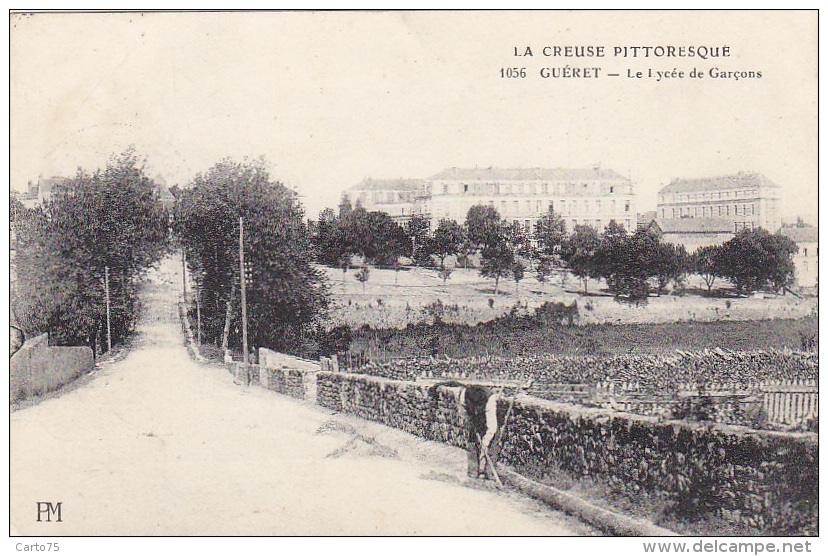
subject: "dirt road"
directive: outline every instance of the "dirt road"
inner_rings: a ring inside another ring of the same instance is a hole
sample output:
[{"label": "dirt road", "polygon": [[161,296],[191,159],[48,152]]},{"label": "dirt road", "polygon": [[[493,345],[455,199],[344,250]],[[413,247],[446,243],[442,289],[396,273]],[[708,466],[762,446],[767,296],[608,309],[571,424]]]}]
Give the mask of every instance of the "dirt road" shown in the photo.
[{"label": "dirt road", "polygon": [[[146,284],[139,335],[128,357],[100,368],[94,380],[59,397],[10,415],[10,533],[26,535],[473,535],[581,535],[593,532],[570,518],[517,495],[464,484],[465,458],[463,452],[371,423],[343,416],[255,387],[237,386],[223,368],[193,362],[186,351],[176,313],[177,265],[167,260]],[[61,522],[38,521],[37,502],[61,503]]]}]

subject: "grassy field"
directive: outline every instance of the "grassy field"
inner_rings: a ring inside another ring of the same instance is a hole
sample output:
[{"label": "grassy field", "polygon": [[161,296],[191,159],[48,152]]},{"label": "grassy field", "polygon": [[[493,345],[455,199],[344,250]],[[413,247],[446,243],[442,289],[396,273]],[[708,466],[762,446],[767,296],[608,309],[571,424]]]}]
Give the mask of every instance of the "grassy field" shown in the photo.
[{"label": "grassy field", "polygon": [[[495,295],[493,281],[481,277],[476,270],[456,269],[445,285],[435,271],[419,268],[401,271],[372,269],[364,289],[353,273],[326,268],[334,301],[328,325],[347,324],[356,329],[368,325],[370,330],[356,330],[351,347],[352,353],[365,353],[374,359],[415,356],[444,355],[455,357],[489,354],[503,355],[531,355],[537,352],[567,354],[670,353],[679,350],[725,349],[738,350],[777,348],[801,349],[806,341],[817,334],[817,299],[762,294],[748,298],[708,297],[696,293],[680,296],[668,295],[650,298],[646,306],[637,307],[620,304],[600,290],[602,283],[590,280],[588,296],[581,293],[582,284],[571,278],[562,282],[558,276],[543,284],[531,276],[520,282],[516,292],[514,280],[501,280],[499,293]],[[577,306],[576,326],[551,326],[532,318],[536,308],[547,302]],[[691,280],[688,287],[700,285]],[[435,325],[436,315],[441,322]]]},{"label": "grassy field", "polygon": [[[424,323],[434,323],[434,305],[442,305],[442,321],[450,323],[472,325],[491,320],[509,313],[517,306],[524,315],[546,302],[577,303],[579,311],[578,324],[611,324],[734,321],[780,319],[796,319],[813,314],[817,305],[817,298],[797,298],[793,296],[760,295],[749,298],[706,297],[697,294],[680,296],[668,295],[650,298],[647,306],[635,307],[620,304],[599,289],[604,285],[591,279],[589,283],[589,295],[582,295],[583,284],[571,277],[563,281],[557,275],[544,284],[529,274],[516,288],[513,280],[501,280],[499,292],[494,294],[494,282],[480,276],[477,270],[456,269],[445,285],[434,270],[415,268],[399,271],[371,268],[365,287],[355,279],[355,270],[344,273],[340,270],[323,267],[331,285],[332,305],[327,325],[347,324],[355,328],[366,324],[374,328],[389,329]],[[700,284],[691,279],[687,285],[691,288],[698,288]]]}]

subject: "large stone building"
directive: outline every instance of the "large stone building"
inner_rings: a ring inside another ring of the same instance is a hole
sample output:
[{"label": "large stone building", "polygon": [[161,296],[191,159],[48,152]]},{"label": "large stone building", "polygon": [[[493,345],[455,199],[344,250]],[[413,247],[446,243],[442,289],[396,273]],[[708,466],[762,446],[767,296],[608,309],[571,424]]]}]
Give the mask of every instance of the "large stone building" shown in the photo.
[{"label": "large stone building", "polygon": [[[658,192],[657,221],[663,231],[674,226],[669,222],[681,219],[691,219],[700,224],[709,223],[715,219],[717,228],[724,222],[729,223],[730,232],[735,233],[742,229],[764,228],[772,233],[778,231],[781,226],[780,201],[780,187],[759,173],[737,173],[739,174],[698,179],[676,179]],[[692,222],[679,225],[686,232],[693,228]]]},{"label": "large stone building", "polygon": [[481,204],[494,207],[505,220],[521,224],[525,229],[532,231],[538,219],[552,209],[563,218],[569,232],[578,224],[590,225],[600,231],[613,219],[628,230],[634,230],[636,225],[635,200],[631,180],[611,170],[596,167],[583,169],[545,168],[513,169],[483,168],[453,168],[447,169],[430,178],[427,185],[430,196],[430,208],[432,223],[446,217],[462,223],[470,206]]},{"label": "large stone building", "polygon": [[630,179],[610,170],[596,167],[584,169],[555,169],[539,168],[517,169],[479,168],[449,168],[425,180],[365,180],[348,190],[353,202],[357,200],[368,210],[380,210],[386,212],[398,221],[410,218],[410,214],[419,214],[429,218],[433,230],[444,217],[463,223],[469,208],[477,204],[494,207],[506,221],[517,223],[532,232],[538,219],[552,209],[564,219],[569,232],[578,224],[587,224],[601,231],[612,219],[629,230],[634,230],[636,225],[635,197]]}]

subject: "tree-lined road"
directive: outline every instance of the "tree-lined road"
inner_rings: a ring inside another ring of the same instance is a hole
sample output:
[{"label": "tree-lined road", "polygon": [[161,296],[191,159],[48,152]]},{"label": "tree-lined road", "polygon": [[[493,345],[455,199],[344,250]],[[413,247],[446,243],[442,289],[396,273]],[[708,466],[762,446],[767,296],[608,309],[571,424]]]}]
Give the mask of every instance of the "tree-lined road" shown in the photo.
[{"label": "tree-lined road", "polygon": [[[146,283],[138,337],[126,359],[99,367],[95,380],[61,396],[11,414],[10,517],[12,535],[330,535],[395,534],[546,535],[591,534],[591,530],[566,516],[517,495],[463,485],[466,461],[463,451],[421,440],[397,431],[330,412],[254,387],[237,386],[223,368],[193,362],[185,348],[176,312],[177,264],[168,258]],[[37,522],[37,502],[61,503],[61,523]]]}]

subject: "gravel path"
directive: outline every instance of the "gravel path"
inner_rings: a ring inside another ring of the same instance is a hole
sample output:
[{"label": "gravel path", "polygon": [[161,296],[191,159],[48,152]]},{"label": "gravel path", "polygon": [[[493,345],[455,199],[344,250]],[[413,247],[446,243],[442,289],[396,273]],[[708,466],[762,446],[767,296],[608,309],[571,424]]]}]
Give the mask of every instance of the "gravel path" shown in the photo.
[{"label": "gravel path", "polygon": [[[372,423],[330,412],[259,388],[236,386],[224,368],[196,363],[186,352],[176,313],[177,264],[168,259],[146,284],[140,332],[129,355],[98,369],[95,379],[58,397],[10,414],[10,519],[12,535],[588,535],[594,531],[570,518],[510,492],[496,492],[465,480],[465,453]],[[37,522],[37,501],[61,502],[62,523]]]}]

